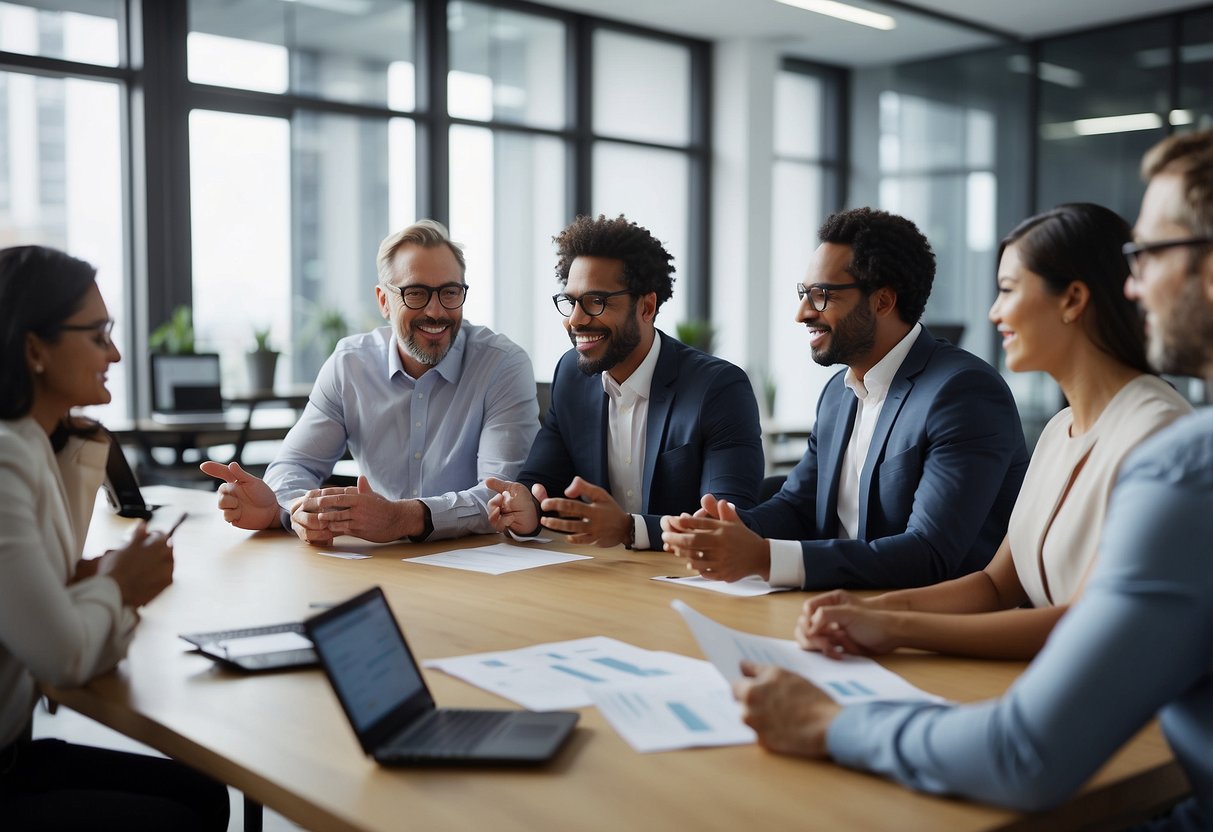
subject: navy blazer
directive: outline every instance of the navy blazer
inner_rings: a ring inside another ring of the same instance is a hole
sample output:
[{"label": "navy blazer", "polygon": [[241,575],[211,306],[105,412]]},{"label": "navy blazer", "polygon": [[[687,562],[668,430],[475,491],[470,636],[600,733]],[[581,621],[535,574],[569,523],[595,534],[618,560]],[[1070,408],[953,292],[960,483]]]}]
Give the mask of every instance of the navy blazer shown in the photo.
[{"label": "navy blazer", "polygon": [[1004,539],[1009,518],[1027,467],[1028,458],[1017,408],[1005,381],[989,364],[943,340],[936,340],[924,327],[895,376],[878,419],[860,479],[857,538],[838,540],[837,502],[842,460],[852,432],[858,400],[843,383],[845,370],[831,378],[822,394],[806,452],[777,495],[742,516],[747,525],[766,538],[802,541],[806,589],[910,587],[933,584],[985,568]]},{"label": "navy blazer", "polygon": [[[765,471],[758,408],[748,376],[737,366],[689,347],[659,331],[661,346],[651,385],[646,431],[642,507],[652,548],[661,547],[660,516],[696,511],[702,494],[710,493],[744,507],[754,506]],[[587,375],[578,368],[576,350],[570,350],[559,360],[552,385],[550,407],[518,480],[525,484],[542,483],[550,496],[561,496],[575,475],[610,491],[608,471],[608,399],[599,374]]]}]

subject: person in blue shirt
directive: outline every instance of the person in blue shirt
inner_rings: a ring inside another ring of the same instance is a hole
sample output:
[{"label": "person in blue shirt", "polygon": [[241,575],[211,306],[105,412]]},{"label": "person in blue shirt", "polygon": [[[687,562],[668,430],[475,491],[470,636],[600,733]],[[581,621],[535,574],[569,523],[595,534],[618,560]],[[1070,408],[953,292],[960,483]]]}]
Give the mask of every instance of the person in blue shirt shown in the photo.
[{"label": "person in blue shirt", "polygon": [[[467,289],[463,253],[439,222],[422,220],[385,238],[379,249],[376,294],[381,314],[391,325],[343,339],[320,370],[304,413],[287,435],[263,482],[232,463],[203,462],[202,471],[226,482],[219,487],[219,506],[228,522],[243,529],[289,528],[309,544],[326,545],[343,533],[374,542],[439,539],[492,531],[486,505],[493,494],[482,482],[489,477],[516,477],[538,429],[538,405],[532,367],[527,353],[504,336],[461,319]],[[361,473],[356,487],[320,488],[348,447]]]},{"label": "person in blue shirt", "polygon": [[[1155,434],[1124,462],[1108,509],[1099,557],[1083,595],[1061,621],[1037,658],[1001,699],[966,705],[884,702],[841,708],[805,679],[772,667],[746,664],[734,691],[762,746],[783,753],[832,758],[844,765],[880,773],[919,790],[965,797],[1028,811],[1050,807],[1067,799],[1123,744],[1156,715],[1193,792],[1158,825],[1178,830],[1209,830],[1213,821],[1213,557],[1213,408],[1206,407]],[[1132,273],[1124,291],[1145,310],[1151,362],[1159,371],[1213,380],[1213,130],[1171,136],[1146,154],[1142,172],[1148,183],[1132,242],[1123,248]]]}]

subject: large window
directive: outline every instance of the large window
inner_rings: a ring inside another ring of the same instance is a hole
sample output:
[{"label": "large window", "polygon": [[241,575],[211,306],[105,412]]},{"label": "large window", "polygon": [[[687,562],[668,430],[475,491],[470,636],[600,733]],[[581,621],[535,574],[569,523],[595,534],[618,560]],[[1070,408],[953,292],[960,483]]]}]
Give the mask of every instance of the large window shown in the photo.
[{"label": "large window", "polygon": [[448,6],[450,57],[447,110],[456,121],[449,129],[449,188],[450,226],[453,237],[466,245],[469,291],[463,315],[471,322],[488,325],[509,336],[530,353],[538,379],[549,379],[557,359],[569,345],[548,298],[555,290],[552,237],[568,220],[568,75],[567,24],[561,19],[511,11],[479,3],[455,2]]},{"label": "large window", "polygon": [[771,246],[771,291],[769,297],[769,332],[770,370],[762,385],[774,423],[781,430],[807,430],[814,424],[816,403],[826,382],[839,368],[819,366],[809,358],[804,330],[795,321],[799,303],[793,287],[804,280],[806,267],[817,244],[816,232],[826,216],[839,206],[841,170],[837,124],[841,115],[841,72],[788,61],[774,78],[774,101]]},{"label": "large window", "polygon": [[352,333],[377,325],[375,257],[379,241],[392,229],[417,219],[415,122],[402,114],[416,104],[416,75],[412,61],[412,4],[398,0],[366,0],[354,6],[190,0],[189,79],[195,83],[263,92],[251,108],[248,96],[211,90],[189,119],[193,312],[199,347],[220,352],[227,389],[248,389],[242,353],[252,348],[254,330],[269,328],[271,346],[287,354],[278,371],[277,384],[309,383],[333,345],[333,324]]},{"label": "large window", "polygon": [[129,365],[134,357],[126,347],[131,329],[124,174],[126,154],[123,139],[124,85],[121,80],[91,73],[88,64],[116,67],[120,49],[114,2],[75,3],[76,12],[56,12],[0,3],[0,51],[68,60],[60,73],[27,74],[18,68],[0,69],[0,246],[39,244],[59,248],[94,265],[102,294],[117,324],[113,336],[122,347],[125,363],[108,375],[113,404],[92,409],[92,415],[112,421],[128,414]]},{"label": "large window", "polygon": [[686,46],[601,28],[593,33],[593,91],[592,130],[597,138],[593,145],[591,214],[612,217],[621,214],[648,229],[674,257],[675,281],[673,297],[664,304],[657,321],[660,328],[673,335],[680,321],[705,318],[703,305],[698,302],[705,281],[699,254],[692,243],[696,220],[690,200],[697,159],[690,151],[695,144],[696,126],[692,117],[692,51]]}]

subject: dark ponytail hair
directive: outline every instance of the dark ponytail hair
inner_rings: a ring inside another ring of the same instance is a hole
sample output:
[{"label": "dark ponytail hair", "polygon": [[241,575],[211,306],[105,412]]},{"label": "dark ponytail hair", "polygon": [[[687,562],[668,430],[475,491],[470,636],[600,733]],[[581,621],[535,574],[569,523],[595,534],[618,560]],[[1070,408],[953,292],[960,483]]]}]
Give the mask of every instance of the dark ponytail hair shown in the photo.
[{"label": "dark ponytail hair", "polygon": [[1126,298],[1123,288],[1130,272],[1121,247],[1132,239],[1131,227],[1121,216],[1106,208],[1092,203],[1067,203],[1023,221],[1001,241],[998,256],[1000,262],[1007,245],[1014,244],[1025,267],[1042,278],[1051,293],[1059,295],[1075,280],[1088,286],[1094,321],[1088,332],[1097,347],[1124,364],[1143,373],[1154,373],[1147,360],[1144,324],[1135,304]]},{"label": "dark ponytail hair", "polygon": [[95,269],[89,264],[55,249],[41,246],[17,246],[0,250],[0,420],[14,420],[28,415],[33,404],[33,382],[26,358],[26,337],[31,333],[49,342],[55,342],[61,333],[61,325],[82,307],[86,293],[95,280]]}]

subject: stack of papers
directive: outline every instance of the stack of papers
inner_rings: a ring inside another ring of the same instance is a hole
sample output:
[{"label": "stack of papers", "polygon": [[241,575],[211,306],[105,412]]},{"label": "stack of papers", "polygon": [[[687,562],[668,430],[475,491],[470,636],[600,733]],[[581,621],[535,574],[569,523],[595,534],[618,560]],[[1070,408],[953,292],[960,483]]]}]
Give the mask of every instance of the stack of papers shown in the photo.
[{"label": "stack of papers", "polygon": [[445,672],[536,711],[569,709],[596,704],[619,733],[638,751],[646,752],[698,746],[743,744],[755,741],[753,732],[740,721],[740,711],[726,682],[709,662],[673,653],[647,650],[607,637],[598,636],[513,650],[426,661],[425,665]]},{"label": "stack of papers", "polygon": [[680,601],[672,603],[687,623],[711,663],[673,653],[647,650],[603,636],[539,645],[520,649],[432,660],[424,663],[536,711],[559,710],[596,705],[610,724],[636,751],[649,752],[695,747],[748,744],[755,740],[754,732],[741,722],[739,704],[733,699],[730,682],[741,677],[739,666],[741,659],[784,667],[809,679],[842,704],[899,699],[940,701],[868,658],[849,656],[837,660],[802,650],[792,641],[745,634],[718,624]]}]

